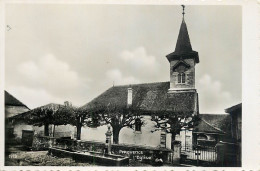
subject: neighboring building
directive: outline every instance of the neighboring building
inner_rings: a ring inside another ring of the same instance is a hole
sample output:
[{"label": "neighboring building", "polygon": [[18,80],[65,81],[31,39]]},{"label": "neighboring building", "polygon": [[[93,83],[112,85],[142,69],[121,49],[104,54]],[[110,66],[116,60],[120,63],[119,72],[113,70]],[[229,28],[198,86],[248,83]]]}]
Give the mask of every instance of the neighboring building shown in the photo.
[{"label": "neighboring building", "polygon": [[241,136],[242,120],[242,103],[238,104],[229,108],[225,109],[225,112],[230,114],[231,118],[231,135],[233,139],[234,139],[236,143],[237,142],[241,143]]},{"label": "neighboring building", "polygon": [[12,117],[28,111],[31,110],[28,107],[16,98],[6,91],[5,92],[5,125],[6,139],[15,137],[17,130],[15,126],[14,124],[13,126],[12,120],[9,119]]},{"label": "neighboring building", "polygon": [[200,114],[199,117],[200,118],[198,122],[194,128],[188,129],[183,129],[180,133],[180,134],[176,136],[176,140],[178,140],[182,142],[183,151],[192,149],[193,147],[198,145],[201,146],[209,146],[213,147],[220,141],[226,140],[226,136],[230,135],[230,116],[225,114]]},{"label": "neighboring building", "polygon": [[222,165],[229,166],[241,166],[241,156],[242,158],[241,151],[241,138],[242,118],[242,103],[240,103],[238,104],[224,110],[227,114],[228,112],[231,117],[231,140],[228,140],[221,143],[219,143],[219,150],[222,155],[220,159]]},{"label": "neighboring building", "polygon": [[[208,161],[216,161],[217,159],[217,153],[215,149],[216,146],[218,142],[225,140],[230,136],[230,131],[231,119],[229,115],[225,114],[200,114],[199,116],[199,120],[197,124],[194,128],[186,129],[183,128],[179,135],[176,136],[176,140],[181,141],[182,146],[181,153],[187,156],[187,159],[197,160],[197,158],[201,160]],[[198,153],[196,149],[196,148],[200,148],[200,153],[203,153],[204,156],[200,156],[198,157],[195,154]]]},{"label": "neighboring building", "polygon": [[30,109],[24,104],[16,98],[6,91],[5,92],[5,117],[8,118],[16,115],[22,113],[29,111]]},{"label": "neighboring building", "polygon": [[[45,135],[45,131],[47,131],[49,136],[53,136],[54,132],[56,137],[69,137],[74,138],[74,133],[75,131],[73,126],[69,125],[55,125],[55,126],[51,124],[46,125],[42,124],[45,122],[43,120],[42,123],[38,123],[41,122],[40,120],[37,122],[31,124],[27,124],[29,123],[23,118],[29,118],[31,114],[32,113],[36,110],[42,108],[40,109],[44,109],[48,108],[54,110],[54,111],[58,109],[59,107],[64,106],[64,105],[52,103],[45,105],[20,114],[12,117],[11,116],[9,120],[11,120],[13,124],[15,138],[17,139],[21,139],[23,131],[33,131],[34,134],[37,134],[43,136]],[[66,101],[65,104],[66,105],[70,105],[72,104]]]}]

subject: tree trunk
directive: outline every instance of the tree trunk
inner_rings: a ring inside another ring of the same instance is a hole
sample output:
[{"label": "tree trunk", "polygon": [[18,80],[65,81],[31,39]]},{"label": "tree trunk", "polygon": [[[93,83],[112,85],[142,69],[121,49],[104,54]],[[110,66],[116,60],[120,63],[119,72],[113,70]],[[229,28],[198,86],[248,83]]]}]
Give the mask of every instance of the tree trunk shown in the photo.
[{"label": "tree trunk", "polygon": [[44,134],[45,136],[49,136],[49,124],[45,123],[44,126]]},{"label": "tree trunk", "polygon": [[81,139],[81,125],[77,125],[77,135],[76,139],[79,140]]},{"label": "tree trunk", "polygon": [[175,141],[176,133],[172,133],[172,142],[174,142]]},{"label": "tree trunk", "polygon": [[114,126],[113,129],[113,144],[118,144],[119,142],[119,133],[121,129],[122,128],[118,127]]},{"label": "tree trunk", "polygon": [[54,138],[55,136],[55,125],[53,125],[53,134],[52,132]]},{"label": "tree trunk", "polygon": [[174,150],[174,146],[175,142],[174,144],[175,140],[176,133],[171,132],[172,136],[171,145],[172,150]]}]

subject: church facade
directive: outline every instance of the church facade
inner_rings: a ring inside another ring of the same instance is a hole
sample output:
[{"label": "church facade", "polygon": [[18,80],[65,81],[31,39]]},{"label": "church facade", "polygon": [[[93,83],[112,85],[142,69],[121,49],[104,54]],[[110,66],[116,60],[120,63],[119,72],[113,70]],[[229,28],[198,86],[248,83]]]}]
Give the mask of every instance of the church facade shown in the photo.
[{"label": "church facade", "polygon": [[[137,129],[136,126],[132,129],[127,127],[121,128],[119,136],[119,143],[149,146],[154,147],[162,147],[172,149],[171,144],[173,138],[171,134],[160,130],[155,130],[156,123],[152,121],[152,114],[157,111],[171,111],[173,115],[177,114],[181,114],[190,116],[199,115],[199,111],[198,94],[195,87],[195,68],[199,61],[199,57],[198,52],[192,50],[187,27],[183,15],[183,19],[181,24],[177,41],[175,51],[167,55],[166,57],[170,65],[169,69],[170,81],[168,82],[162,82],[113,86],[87,104],[82,107],[87,108],[94,105],[107,106],[110,104],[114,104],[119,107],[123,107],[131,105],[143,111],[142,116],[145,125]],[[105,134],[106,126],[102,128],[88,128],[90,129],[82,132],[82,140],[88,134],[87,139],[93,137],[92,140],[97,140],[90,134],[103,130],[103,131],[100,135]],[[177,139],[182,141],[183,137],[178,134]],[[192,138],[189,144],[192,145]]]}]

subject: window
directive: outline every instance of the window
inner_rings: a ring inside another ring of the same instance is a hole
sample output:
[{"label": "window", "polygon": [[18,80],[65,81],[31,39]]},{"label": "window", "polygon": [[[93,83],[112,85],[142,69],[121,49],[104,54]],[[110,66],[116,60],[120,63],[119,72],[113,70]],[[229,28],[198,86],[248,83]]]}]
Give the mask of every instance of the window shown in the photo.
[{"label": "window", "polygon": [[135,131],[141,132],[141,128],[142,124],[140,118],[136,118],[138,119],[135,119]]},{"label": "window", "polygon": [[185,73],[179,73],[178,76],[178,83],[185,83],[185,77],[186,77]]}]

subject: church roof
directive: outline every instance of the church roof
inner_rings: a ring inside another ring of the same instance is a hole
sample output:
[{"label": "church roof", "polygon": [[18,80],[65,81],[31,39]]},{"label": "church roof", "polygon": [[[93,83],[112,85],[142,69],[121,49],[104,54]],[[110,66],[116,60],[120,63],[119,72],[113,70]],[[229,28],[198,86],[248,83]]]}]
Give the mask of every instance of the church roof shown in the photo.
[{"label": "church roof", "polygon": [[90,108],[97,105],[102,106],[106,106],[110,104],[114,104],[119,107],[127,107],[127,102],[128,88],[132,88],[133,95],[132,106],[148,112],[163,111],[170,111],[182,114],[182,113],[191,114],[197,111],[197,93],[195,92],[168,93],[168,89],[170,88],[170,82],[157,82],[159,83],[136,84],[132,85],[114,86],[110,88],[87,104],[82,107],[85,108]]},{"label": "church roof", "polygon": [[179,32],[179,33],[176,45],[175,50],[174,52],[166,56],[169,61],[173,60],[177,60],[181,58],[195,58],[196,63],[200,63],[199,62],[198,52],[192,50],[192,46],[191,45],[189,36],[187,26],[184,19],[183,18],[182,23]]},{"label": "church roof", "polygon": [[225,110],[226,113],[235,113],[235,112],[240,110],[241,112],[242,107],[242,103],[240,103],[238,104],[226,109]]},{"label": "church roof", "polygon": [[230,125],[231,123],[230,116],[226,114],[201,114],[199,115],[200,119],[198,123],[195,127],[194,130],[194,132],[214,133],[221,134],[229,134],[230,132]]},{"label": "church roof", "polygon": [[10,92],[5,91],[5,105],[14,106],[23,106],[29,109],[29,108],[16,98],[9,93]]}]

